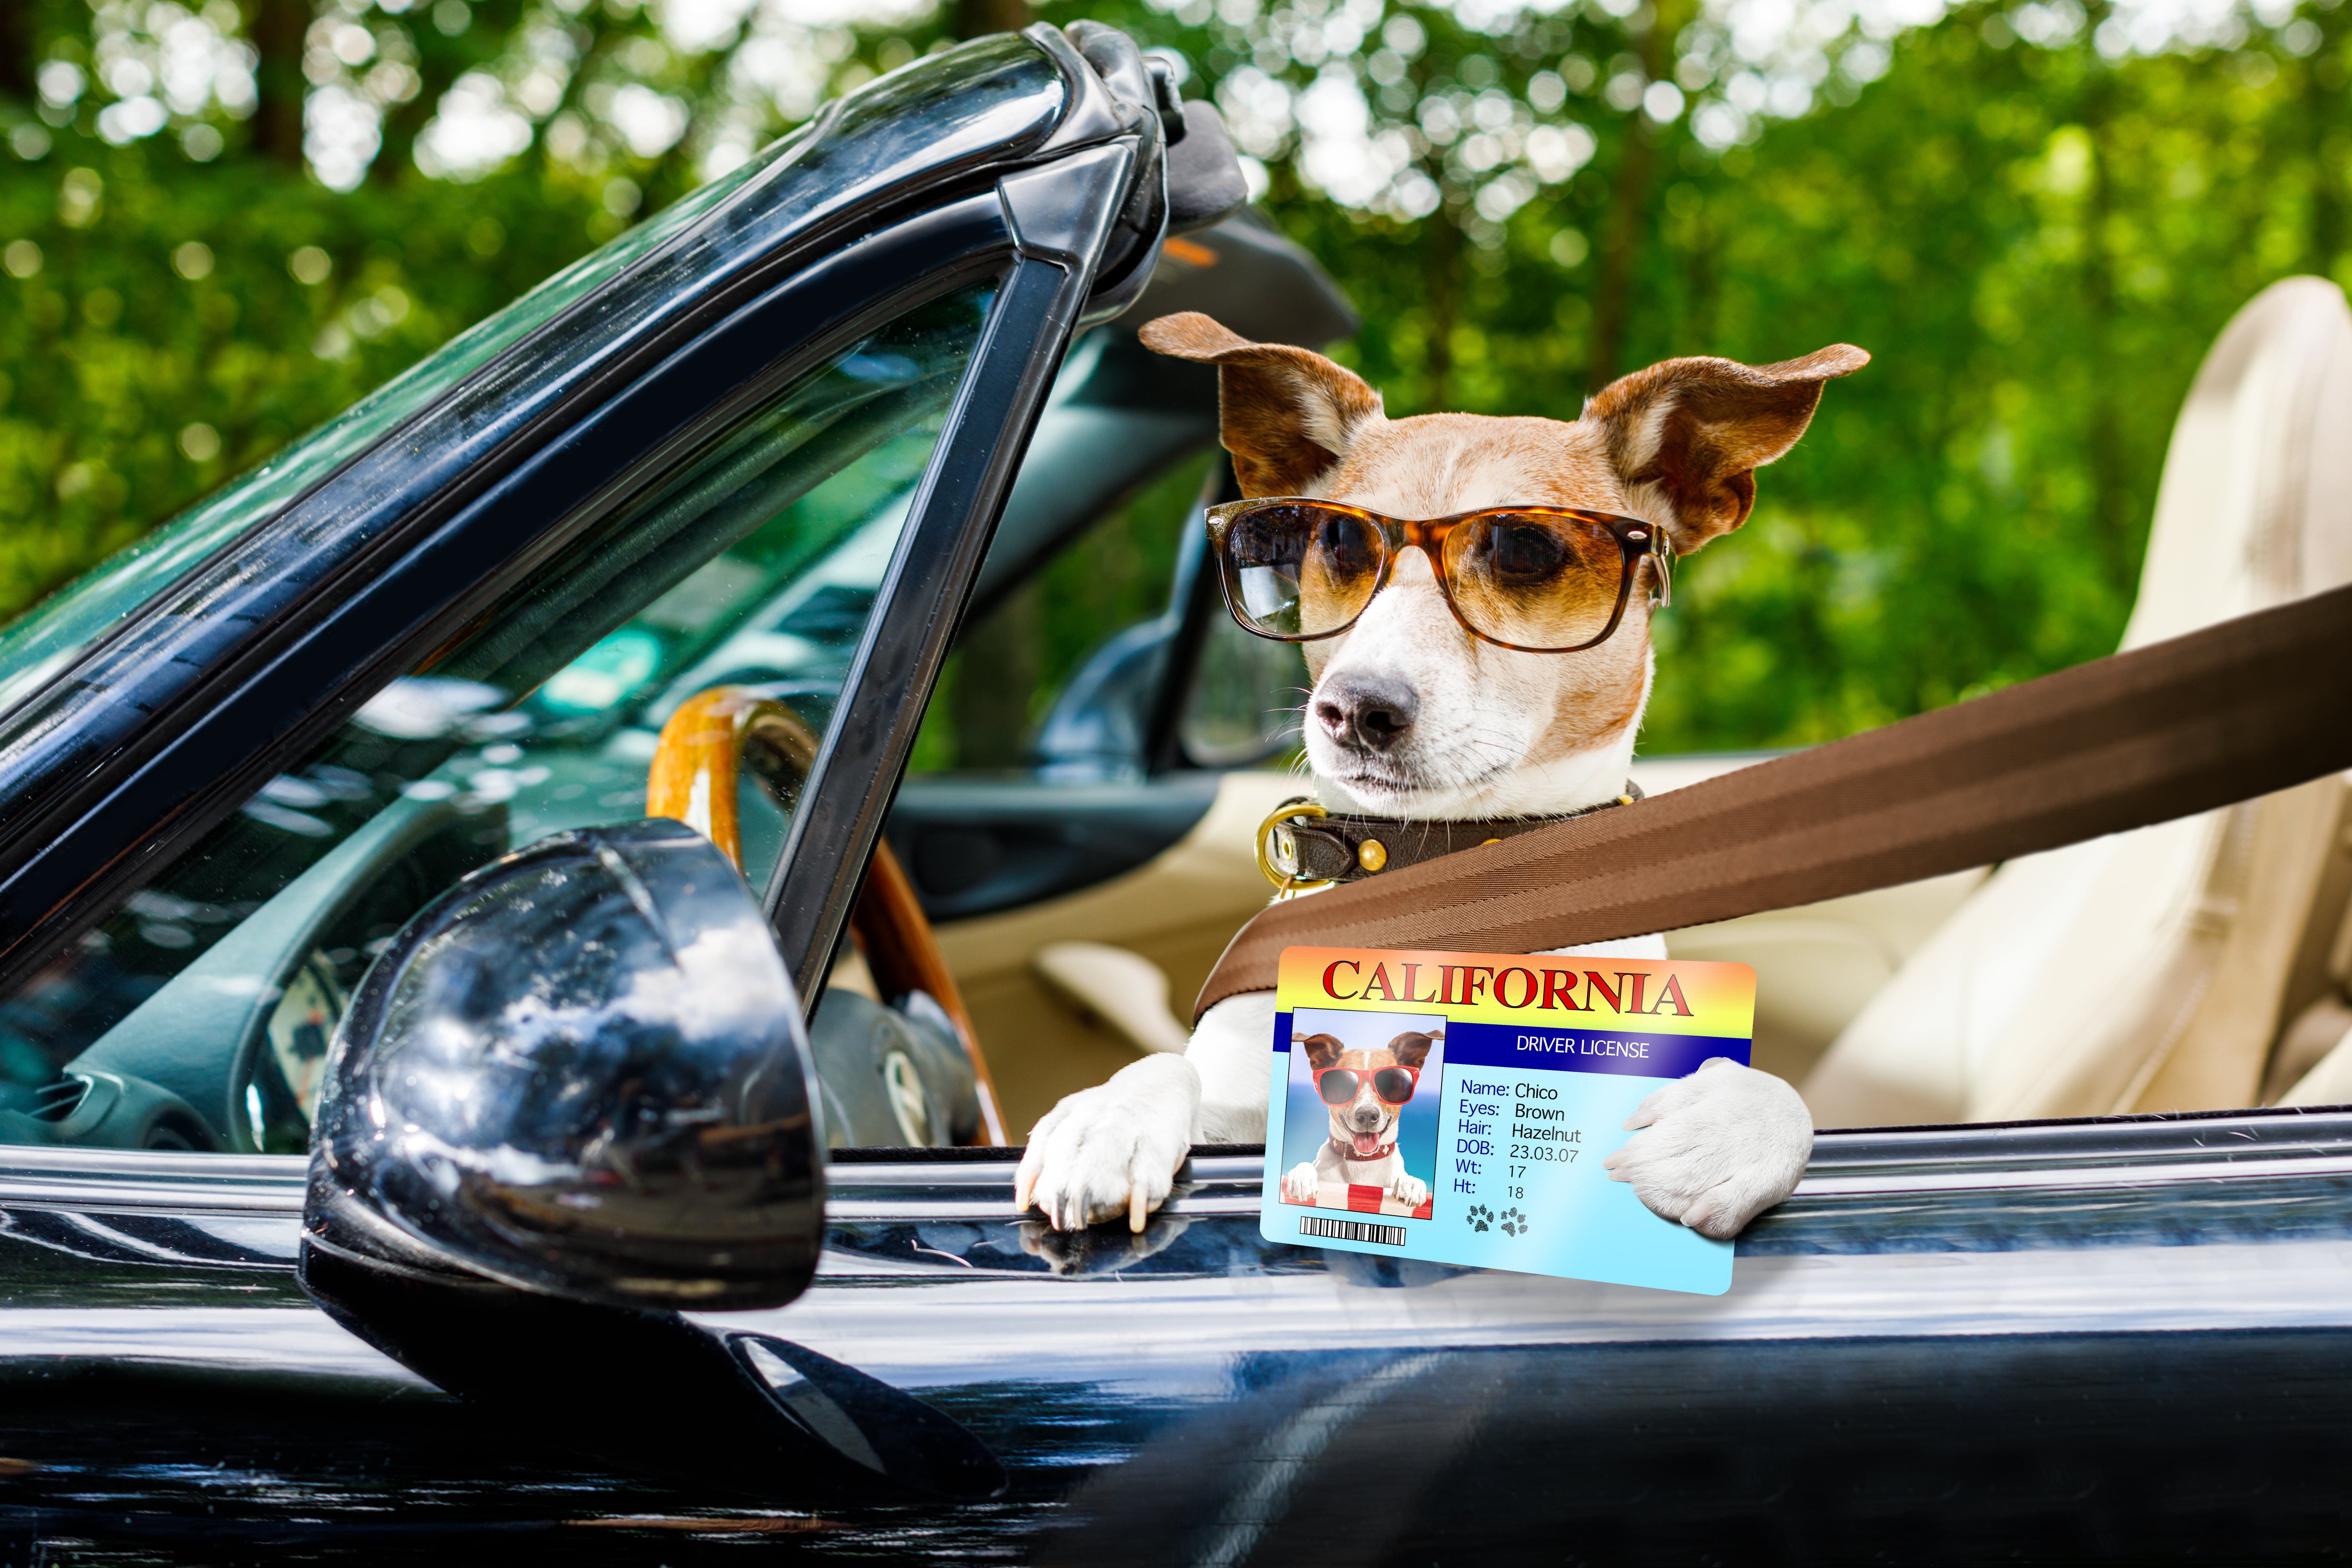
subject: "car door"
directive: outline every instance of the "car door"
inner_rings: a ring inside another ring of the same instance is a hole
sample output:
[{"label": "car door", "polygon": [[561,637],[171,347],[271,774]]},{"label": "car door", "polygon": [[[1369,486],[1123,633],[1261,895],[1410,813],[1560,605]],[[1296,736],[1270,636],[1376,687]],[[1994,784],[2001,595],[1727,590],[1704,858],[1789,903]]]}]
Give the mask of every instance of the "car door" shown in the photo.
[{"label": "car door", "polygon": [[[1173,1202],[1147,1229],[1049,1237],[1010,1206],[1009,1157],[836,1156],[824,1269],[807,1296],[777,1311],[697,1315],[698,1332],[772,1345],[771,1386],[818,1413],[816,1447],[680,1464],[730,1390],[631,1378],[663,1313],[606,1328],[586,1352],[555,1323],[457,1320],[542,1388],[560,1376],[604,1419],[557,1423],[525,1402],[456,1402],[333,1325],[293,1288],[299,1161],[17,1149],[0,1178],[11,1289],[5,1308],[0,1531],[59,1563],[144,1551],[176,1562],[409,1561],[527,1535],[579,1561],[673,1561],[751,1543],[961,1562],[976,1556],[1086,1563],[1484,1561],[1533,1537],[1604,1561],[1970,1559],[2031,1545],[2038,1561],[2315,1561],[2341,1539],[2352,1331],[2345,1197],[2352,1116],[2262,1114],[1822,1136],[1804,1187],[1742,1237],[1731,1290],[1709,1299],[1270,1246],[1257,1235],[1257,1152],[1200,1151]],[[939,1457],[971,1461],[995,1468],[964,1496],[938,1489]],[[869,1397],[812,1405],[804,1367],[841,1389],[848,1368]],[[903,1479],[930,1458],[932,1488]]]},{"label": "car door", "polygon": [[1038,1560],[1081,1563],[1479,1562],[1528,1545],[1571,1561],[1969,1561],[2015,1550],[2049,1562],[2141,1561],[2208,1552],[2234,1561],[2291,1561],[2341,1539],[2347,1509],[2335,1476],[2352,1436],[2341,1408],[2352,1352],[2344,1194],[2352,1116],[2258,1113],[1822,1134],[1803,1185],[1741,1237],[1730,1290],[1715,1299],[1267,1245],[1257,1233],[1261,1152],[1196,1151],[1186,1185],[1140,1237],[1115,1226],[1058,1238],[1011,1210],[1001,1167],[837,1164],[828,1268],[804,1299],[759,1321],[954,1410],[1014,1467],[1051,1496]]}]

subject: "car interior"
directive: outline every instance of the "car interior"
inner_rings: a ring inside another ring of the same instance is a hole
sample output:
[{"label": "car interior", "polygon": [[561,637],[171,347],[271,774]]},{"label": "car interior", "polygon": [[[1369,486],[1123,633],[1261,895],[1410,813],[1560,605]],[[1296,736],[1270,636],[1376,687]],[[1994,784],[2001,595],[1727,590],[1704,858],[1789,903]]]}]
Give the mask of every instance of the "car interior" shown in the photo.
[{"label": "car interior", "polygon": [[[0,1005],[0,1142],[289,1152],[304,1150],[328,1042],[362,972],[407,919],[473,868],[554,831],[661,814],[700,827],[765,887],[988,301],[981,284],[917,307],[789,385],[624,503],[528,591],[366,704],[335,737]],[[1133,326],[1169,310],[1208,308],[1246,334],[1327,343],[1353,329],[1342,300],[1306,255],[1246,216],[1170,246],[1160,276],[1132,312],[1075,344],[1014,489],[811,1026],[830,1135],[836,1146],[1013,1142],[1057,1100],[1148,1052],[1182,1049],[1192,998],[1233,935],[1269,898],[1255,847],[1265,814],[1303,789],[1295,731],[1305,671],[1298,650],[1240,632],[1206,573],[1201,512],[1233,483],[1215,440],[1213,374],[1143,352]],[[1927,882],[1668,933],[1674,956],[1751,963],[1759,973],[1755,1064],[1799,1084],[1821,1127],[1956,1122],[2352,1100],[2352,839],[2344,780],[2333,777],[2213,813]],[[2306,278],[2274,286],[2241,311],[2212,350],[2179,416],[2126,647],[2352,580],[2346,454],[2323,436],[2352,407],[2352,311],[2335,285]],[[1762,753],[1639,759],[1635,780],[1655,795],[1760,760]]]},{"label": "car interior", "polygon": [[[2212,813],[1920,883],[1667,933],[1675,957],[1746,962],[1759,971],[1755,1064],[1797,1083],[1822,1127],[1950,1123],[2343,1101],[2351,1096],[2352,837],[2344,780],[2335,776]],[[2330,436],[2352,413],[2352,312],[2335,285],[2306,278],[2277,284],[2247,306],[2221,336],[2191,388],[2171,440],[2137,605],[2122,645],[2131,648],[2352,580],[2352,454]],[[939,935],[983,1037],[1021,1040],[995,1069],[1016,1123],[1146,1050],[1181,1047],[1191,999],[1233,934],[1269,896],[1252,853],[1257,822],[1299,785],[1292,773],[1253,769],[1224,773],[1210,807],[1181,839],[1125,875],[1082,890],[943,922]],[[1634,777],[1654,795],[1759,759],[1729,755],[1638,759]]]}]

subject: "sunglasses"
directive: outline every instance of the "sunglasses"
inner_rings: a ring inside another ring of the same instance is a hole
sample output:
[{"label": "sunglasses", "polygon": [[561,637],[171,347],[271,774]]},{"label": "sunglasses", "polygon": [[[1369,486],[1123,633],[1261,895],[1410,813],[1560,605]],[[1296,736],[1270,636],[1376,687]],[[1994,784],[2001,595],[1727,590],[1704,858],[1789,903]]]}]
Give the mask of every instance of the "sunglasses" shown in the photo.
[{"label": "sunglasses", "polygon": [[1417,1088],[1419,1068],[1393,1066],[1374,1069],[1336,1067],[1314,1070],[1316,1093],[1323,1102],[1335,1107],[1355,1100],[1368,1077],[1378,1100],[1390,1106],[1402,1106],[1412,1099]]},{"label": "sunglasses", "polygon": [[1472,636],[1517,651],[1560,653],[1588,649],[1606,640],[1619,626],[1642,561],[1655,563],[1651,604],[1669,604],[1671,546],[1663,530],[1648,521],[1573,509],[1531,506],[1486,509],[1429,521],[1401,521],[1340,503],[1297,498],[1260,498],[1220,504],[1206,514],[1228,607],[1242,628],[1263,637],[1293,643],[1315,640],[1348,631],[1391,578],[1395,560],[1408,548],[1421,548],[1435,568],[1438,583],[1454,616]]}]

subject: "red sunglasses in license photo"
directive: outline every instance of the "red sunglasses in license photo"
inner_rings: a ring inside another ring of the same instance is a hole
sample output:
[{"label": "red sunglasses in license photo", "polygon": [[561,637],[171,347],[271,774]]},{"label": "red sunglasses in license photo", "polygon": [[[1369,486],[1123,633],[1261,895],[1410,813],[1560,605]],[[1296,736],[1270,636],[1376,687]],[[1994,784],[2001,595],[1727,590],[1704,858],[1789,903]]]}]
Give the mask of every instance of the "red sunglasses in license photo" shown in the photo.
[{"label": "red sunglasses in license photo", "polygon": [[1337,1106],[1351,1102],[1360,1093],[1367,1078],[1381,1102],[1396,1108],[1409,1102],[1416,1092],[1421,1068],[1413,1067],[1391,1066],[1371,1069],[1335,1066],[1312,1071],[1318,1096],[1327,1105]]}]

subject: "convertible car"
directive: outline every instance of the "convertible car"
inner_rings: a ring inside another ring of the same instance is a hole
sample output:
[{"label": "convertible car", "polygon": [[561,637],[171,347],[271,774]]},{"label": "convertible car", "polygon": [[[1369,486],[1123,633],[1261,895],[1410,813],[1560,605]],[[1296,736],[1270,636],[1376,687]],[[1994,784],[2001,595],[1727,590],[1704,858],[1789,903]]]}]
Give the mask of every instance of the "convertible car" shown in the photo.
[{"label": "convertible car", "polygon": [[[1255,336],[1320,345],[1353,330],[1348,301],[1307,257],[1253,217],[1216,119],[1107,27],[991,37],[907,66],[556,279],[0,634],[0,1562],[404,1562],[484,1546],[579,1562],[678,1563],[719,1551],[1117,1563],[1939,1560],[2336,1560],[2352,1542],[2352,850],[2340,778],[1996,868],[1670,934],[1675,952],[1758,965],[1759,1061],[1802,1085],[1823,1131],[1803,1186],[1741,1237],[1731,1291],[1710,1299],[1283,1247],[1258,1234],[1261,1150],[1201,1147],[1148,1229],[1057,1234],[1013,1206],[1013,1138],[1060,1095],[1184,1037],[1180,1010],[1235,929],[1265,904],[1257,824],[1286,795],[1301,665],[1229,623],[1204,573],[1200,510],[1227,492],[1207,374],[1141,352],[1136,322],[1197,307]],[[2180,420],[2130,643],[2146,643],[2352,579],[2352,311],[2332,283],[2293,279],[2253,301],[2215,347]],[[1654,795],[1755,759],[1644,760]]]}]

